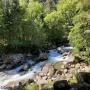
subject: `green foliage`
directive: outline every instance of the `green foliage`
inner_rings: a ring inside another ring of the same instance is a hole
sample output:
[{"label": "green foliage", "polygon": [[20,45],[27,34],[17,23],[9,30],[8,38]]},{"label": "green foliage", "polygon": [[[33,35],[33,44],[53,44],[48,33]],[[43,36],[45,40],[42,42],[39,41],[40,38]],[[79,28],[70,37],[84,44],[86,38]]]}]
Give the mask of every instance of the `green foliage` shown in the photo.
[{"label": "green foliage", "polygon": [[[11,0],[13,1],[2,2],[2,4],[3,2],[2,7],[3,5],[2,10],[5,9],[1,14],[3,14],[3,17],[1,19],[3,18],[3,28],[1,32],[1,34],[3,38],[3,41],[1,37],[0,39],[4,42],[8,41],[7,42],[7,46],[13,49],[13,48],[16,49],[20,47],[28,47],[32,45],[36,46],[40,48],[45,44],[46,40],[46,34],[44,32],[42,18],[41,19],[43,7],[42,4],[37,1],[26,1],[28,2],[23,1],[23,2],[20,0]],[[0,9],[1,11],[1,7]],[[25,7],[26,6],[28,7]]]},{"label": "green foliage", "polygon": [[46,0],[46,2],[44,4],[44,12],[47,13],[45,14],[50,13],[56,9],[55,1],[53,0]]},{"label": "green foliage", "polygon": [[31,33],[29,35],[31,40],[31,44],[34,45],[35,45],[40,48],[42,48],[46,41],[46,33],[45,35],[43,25],[42,18],[43,8],[42,4],[37,1],[30,1],[30,3],[29,3],[27,8],[26,11],[26,17],[27,27],[25,27],[25,30],[27,28],[27,30]]},{"label": "green foliage", "polygon": [[[0,0],[0,53],[2,53],[2,51],[6,48],[3,48],[7,45],[7,41],[4,37],[4,34],[5,30],[3,28],[3,13],[2,4]],[[4,39],[4,40],[3,41],[3,39]]]},{"label": "green foliage", "polygon": [[28,84],[21,90],[38,90],[38,85],[35,83],[31,83],[30,85]]},{"label": "green foliage", "polygon": [[70,26],[72,26],[73,22],[72,24],[72,18],[78,11],[77,7],[76,6],[79,0],[60,0],[57,5],[57,11],[61,13],[65,21],[65,23],[69,25]]},{"label": "green foliage", "polygon": [[49,14],[47,14],[47,15],[44,19],[45,22],[47,26],[48,30],[45,31],[47,32],[49,41],[53,43],[54,44],[60,44],[58,43],[62,42],[64,34],[63,22],[63,18],[61,17],[60,13],[59,13],[55,11]]},{"label": "green foliage", "polygon": [[27,13],[28,17],[29,17],[33,19],[37,18],[38,17],[39,17],[42,12],[42,6],[43,8],[42,4],[37,1],[35,1],[31,0],[28,5],[27,10],[28,15]]},{"label": "green foliage", "polygon": [[73,76],[69,81],[70,84],[77,83],[78,82],[76,76],[77,75],[73,75]]},{"label": "green foliage", "polygon": [[[78,14],[76,14],[73,18],[73,22],[74,26],[72,28],[70,33],[69,34],[69,39],[72,45],[77,49],[78,49],[78,50],[80,54],[83,50],[84,53],[79,55],[81,55],[81,59],[82,58],[85,60],[90,60],[89,58],[90,56],[90,32],[89,34],[90,28],[90,13],[89,8],[90,4],[88,4],[89,2],[89,0],[87,0],[87,2],[84,0],[78,3],[81,4],[81,8],[79,5],[80,10]],[[86,7],[87,4],[88,7]]]},{"label": "green foliage", "polygon": [[73,46],[76,48],[80,49],[84,48],[86,42],[82,36],[81,35],[81,30],[80,32],[81,24],[77,24],[71,29],[71,33],[70,31],[69,36],[70,42],[72,45]]},{"label": "green foliage", "polygon": [[[1,0],[0,3],[0,46],[1,52],[7,49],[8,47],[10,51],[10,48],[17,50],[19,49],[17,48],[29,48],[34,50],[33,48],[35,47],[39,49],[40,49],[49,45],[49,44],[52,45],[52,44],[57,45],[61,43],[68,37],[69,40],[71,44],[79,53],[83,51],[85,52],[84,58],[88,57],[89,59],[90,53],[90,37],[89,33],[86,32],[90,30],[90,0],[61,0],[57,1],[51,0],[42,1],[36,0]],[[83,56],[82,54],[81,57]]]}]

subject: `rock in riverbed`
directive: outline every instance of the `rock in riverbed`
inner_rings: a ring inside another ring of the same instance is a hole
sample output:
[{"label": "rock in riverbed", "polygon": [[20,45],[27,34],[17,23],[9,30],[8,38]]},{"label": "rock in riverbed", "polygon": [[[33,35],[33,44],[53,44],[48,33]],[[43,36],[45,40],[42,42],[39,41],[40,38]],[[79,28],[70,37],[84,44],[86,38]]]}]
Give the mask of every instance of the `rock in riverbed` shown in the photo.
[{"label": "rock in riverbed", "polygon": [[63,81],[56,81],[53,86],[54,86],[54,90],[70,90],[70,86],[66,80],[61,80]]},{"label": "rock in riverbed", "polygon": [[38,60],[42,61],[47,60],[48,60],[48,54],[45,52],[41,52],[39,55]]},{"label": "rock in riverbed", "polygon": [[82,71],[86,72],[90,70],[90,66],[82,62],[81,63],[73,64],[68,64],[70,63],[66,64],[61,64],[63,65],[59,64],[57,65],[60,65],[60,68],[55,69],[56,67],[55,68],[56,64],[54,67],[54,64],[47,64],[43,67],[41,71],[38,75],[38,79],[37,77],[37,73],[36,76],[35,80],[37,80],[35,81],[39,80],[37,81],[45,79],[46,80],[52,80],[53,77],[55,82],[55,80],[67,80],[69,80],[67,81],[74,79],[76,74],[79,72],[83,72]]},{"label": "rock in riverbed", "polygon": [[0,68],[3,70],[4,69],[12,69],[16,66],[20,64],[20,65],[24,63],[24,55],[22,54],[6,54],[2,55],[1,59],[2,57],[2,64],[5,65],[7,66],[5,67]]}]

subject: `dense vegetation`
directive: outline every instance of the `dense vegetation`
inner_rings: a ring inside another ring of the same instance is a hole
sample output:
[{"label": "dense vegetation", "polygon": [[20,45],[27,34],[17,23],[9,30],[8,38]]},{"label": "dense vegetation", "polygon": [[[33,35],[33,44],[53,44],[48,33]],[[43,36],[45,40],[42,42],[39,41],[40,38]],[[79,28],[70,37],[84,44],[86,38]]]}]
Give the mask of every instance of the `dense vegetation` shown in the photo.
[{"label": "dense vegetation", "polygon": [[90,51],[90,28],[90,0],[45,0],[47,1],[41,0],[42,1],[36,0],[0,0],[0,52],[11,50],[15,51],[19,51],[23,49],[25,50],[29,49],[28,50],[39,48],[39,49],[46,48],[49,46],[56,45],[60,45],[66,41],[66,39],[70,41],[71,45],[75,48],[76,51],[78,51],[83,59],[87,59],[87,57],[89,61]]}]

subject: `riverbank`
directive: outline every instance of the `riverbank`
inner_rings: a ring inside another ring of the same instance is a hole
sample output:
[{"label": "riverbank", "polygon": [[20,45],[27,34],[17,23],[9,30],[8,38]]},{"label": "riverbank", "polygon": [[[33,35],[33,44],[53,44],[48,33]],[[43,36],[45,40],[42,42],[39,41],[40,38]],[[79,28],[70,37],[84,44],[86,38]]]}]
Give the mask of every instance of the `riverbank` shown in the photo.
[{"label": "riverbank", "polygon": [[[66,80],[69,84],[73,84],[78,83],[79,80],[80,80],[81,83],[85,78],[85,82],[89,82],[89,79],[90,77],[89,77],[86,75],[83,74],[89,74],[90,76],[89,71],[90,73],[90,65],[86,63],[82,62],[70,62],[66,64],[62,64],[61,62],[56,62],[58,63],[50,64],[46,64],[42,69],[40,72],[41,73],[36,73],[31,80],[29,77],[29,79],[25,79],[25,78],[19,81],[14,81],[10,82],[6,85],[8,85],[8,87],[17,88],[17,86],[21,86],[19,85],[23,86],[21,87],[29,85],[32,86],[32,84],[34,84],[41,87],[41,88],[46,88],[46,85],[48,89],[49,88],[51,84],[51,87],[53,87],[54,82],[59,81]],[[80,72],[80,75],[84,75],[85,76],[81,77],[79,75]],[[77,86],[77,89],[79,84],[77,84],[76,88]],[[19,84],[16,86],[17,82]],[[49,89],[47,90],[51,90],[53,89]],[[28,90],[30,89],[25,89]],[[42,90],[44,89],[40,89]],[[81,88],[80,90],[82,90]],[[87,88],[86,90],[88,90]]]},{"label": "riverbank", "polygon": [[[6,88],[10,88],[8,87],[15,88],[21,86],[19,85],[25,86],[29,81],[29,84],[33,82],[34,82],[39,86],[44,85],[48,85],[50,81],[54,83],[55,81],[62,80],[66,80],[70,83],[74,83],[77,82],[76,77],[77,73],[82,72],[90,72],[90,65],[84,62],[79,58],[71,54],[72,47],[64,47],[64,49],[60,48],[56,49],[52,49],[48,51],[47,56],[45,52],[40,54],[39,57],[39,58],[44,56],[45,57],[38,60],[34,60],[32,59],[30,54],[27,55],[27,57],[26,59],[26,54],[25,56],[22,54],[9,54],[4,57],[4,63],[6,63],[7,67],[9,65],[15,65],[17,66],[13,68],[15,69],[11,69],[3,68],[3,69],[0,73],[0,84],[1,90],[5,89]],[[10,60],[9,62],[5,62],[6,61],[7,61]],[[11,64],[10,63],[13,61],[13,63]],[[49,58],[47,59],[44,58]]]},{"label": "riverbank", "polygon": [[[31,57],[29,53],[27,56],[28,56],[28,59],[25,59],[24,55],[22,54],[12,54],[9,56],[10,55],[6,55],[6,59],[4,56],[4,64],[3,68],[4,67],[2,71],[0,73],[0,78],[1,76],[0,80],[0,84],[3,88],[3,86],[8,87],[10,86],[8,85],[12,85],[9,87],[14,87],[15,85],[17,86],[20,84],[18,83],[24,80],[33,79],[33,76],[40,72],[41,72],[42,68],[46,65],[49,64],[53,64],[59,61],[64,63],[69,62],[74,59],[73,58],[73,57],[69,55],[69,53],[71,49],[70,47],[64,47],[63,51],[64,49],[64,52],[62,53],[58,53],[61,51],[59,49],[59,51],[56,49],[49,50],[48,54],[47,52],[48,56],[48,60],[47,61],[44,57],[45,60],[42,60],[42,59],[39,61],[38,62],[33,60],[30,58],[29,57]],[[8,66],[12,65],[16,65],[17,66],[13,68],[15,69],[6,69],[5,71],[5,65]],[[44,54],[40,55],[43,56],[43,55]],[[44,55],[46,54],[45,52]]]}]

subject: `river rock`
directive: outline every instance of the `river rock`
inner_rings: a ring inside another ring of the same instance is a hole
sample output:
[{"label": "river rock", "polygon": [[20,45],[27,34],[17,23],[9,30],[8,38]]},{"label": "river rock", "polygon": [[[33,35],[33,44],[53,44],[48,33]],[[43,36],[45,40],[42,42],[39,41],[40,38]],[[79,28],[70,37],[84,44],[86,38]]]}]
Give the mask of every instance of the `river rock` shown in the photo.
[{"label": "river rock", "polygon": [[53,67],[49,69],[49,77],[52,77],[54,75],[55,71],[55,69]]},{"label": "river rock", "polygon": [[33,54],[29,53],[25,56],[28,57],[32,57],[32,55]]},{"label": "river rock", "polygon": [[66,80],[62,80],[60,81],[56,81],[53,86],[54,88],[54,90],[70,90],[70,87],[67,81]]},{"label": "river rock", "polygon": [[72,59],[74,60],[68,63],[72,64],[77,64],[82,62],[81,58],[78,56],[72,56],[75,57]]},{"label": "river rock", "polygon": [[64,54],[64,47],[62,46],[63,47],[58,47],[57,49],[58,53],[62,54],[63,52]]},{"label": "river rock", "polygon": [[3,63],[5,64],[9,64],[14,63],[13,60],[13,58],[12,57],[8,55],[4,55],[3,58]]},{"label": "river rock", "polygon": [[45,75],[42,73],[43,72],[39,73],[39,76],[43,77]]},{"label": "river rock", "polygon": [[13,68],[14,66],[14,64],[8,64],[10,65],[6,65],[6,69],[9,70]]},{"label": "river rock", "polygon": [[17,63],[24,60],[24,55],[22,54],[5,54],[7,55],[3,55],[2,58],[4,63],[10,63],[8,64],[15,62],[13,63]]},{"label": "river rock", "polygon": [[64,63],[63,65],[62,63],[61,69],[64,69],[65,67]]},{"label": "river rock", "polygon": [[69,71],[66,69],[64,69],[63,73],[67,73]]},{"label": "river rock", "polygon": [[48,76],[52,77],[55,71],[54,66],[51,64],[47,64],[43,67],[42,72],[44,75],[50,75]]},{"label": "river rock", "polygon": [[6,64],[7,65],[6,69],[14,69],[12,68],[20,64],[21,65],[24,61],[24,55],[22,54],[6,54],[2,55],[3,64]]},{"label": "river rock", "polygon": [[[29,81],[27,78],[26,80],[22,80],[19,82],[19,86],[23,86],[21,85],[25,86],[25,85],[33,83],[35,81],[33,79],[29,79]],[[18,88],[18,90],[19,90],[19,89]]]},{"label": "river rock", "polygon": [[57,79],[54,77],[53,76],[51,80],[54,81]]},{"label": "river rock", "polygon": [[0,67],[3,63],[3,62],[0,58]]},{"label": "river rock", "polygon": [[80,68],[80,64],[78,62],[75,66],[76,69],[79,69]]},{"label": "river rock", "polygon": [[47,74],[48,72],[48,70],[50,66],[47,64],[43,67],[42,72],[42,73]]},{"label": "river rock", "polygon": [[72,63],[71,68],[75,68],[75,65],[73,64]]},{"label": "river rock", "polygon": [[46,80],[48,79],[48,76],[45,76],[41,79]]},{"label": "river rock", "polygon": [[6,65],[4,64],[0,66],[0,70],[2,70],[6,68]]},{"label": "river rock", "polygon": [[0,65],[2,65],[3,61],[0,55]]},{"label": "river rock", "polygon": [[63,56],[67,56],[70,55],[69,52],[65,52],[64,54],[63,52]]},{"label": "river rock", "polygon": [[77,74],[77,78],[78,82],[84,82],[88,84],[90,84],[90,73],[84,72],[80,72]]},{"label": "river rock", "polygon": [[27,63],[26,63],[22,65],[21,71],[27,71],[30,67],[31,66]]},{"label": "river rock", "polygon": [[62,75],[63,72],[59,70],[57,70],[55,74],[55,76],[59,74]]},{"label": "river rock", "polygon": [[39,60],[44,61],[42,60],[47,60],[48,59],[48,55],[45,51],[44,53],[42,52],[41,52],[38,58]]},{"label": "river rock", "polygon": [[90,90],[90,85],[88,85],[84,83],[76,83],[78,84],[73,84],[71,85],[71,89],[69,90]]}]

